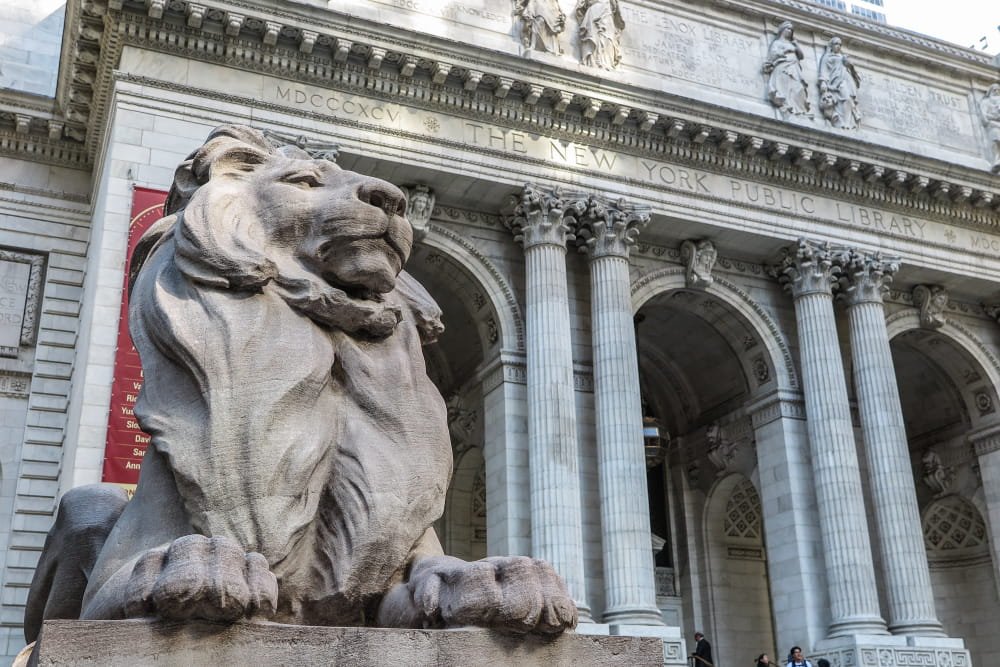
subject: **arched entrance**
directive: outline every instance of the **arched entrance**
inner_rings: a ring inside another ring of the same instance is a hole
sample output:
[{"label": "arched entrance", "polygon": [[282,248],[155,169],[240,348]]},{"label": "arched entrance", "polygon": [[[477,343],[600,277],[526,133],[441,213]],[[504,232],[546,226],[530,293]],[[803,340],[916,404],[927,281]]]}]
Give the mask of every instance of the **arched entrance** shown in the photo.
[{"label": "arched entrance", "polygon": [[775,639],[760,495],[753,482],[758,476],[755,436],[748,408],[761,396],[773,392],[779,383],[771,352],[776,341],[765,339],[740,308],[749,308],[748,302],[730,288],[714,286],[708,290],[688,289],[681,284],[647,296],[636,316],[640,379],[647,416],[657,419],[670,438],[665,461],[650,468],[651,532],[667,541],[656,557],[661,583],[665,572],[674,579],[676,598],[662,597],[666,617],[671,613],[670,603],[679,605],[686,636],[700,629],[711,639],[718,664],[741,664],[752,651],[773,653]]},{"label": "arched entrance", "polygon": [[997,568],[991,556],[989,532],[983,510],[983,482],[978,473],[979,464],[969,441],[969,434],[997,421],[997,393],[981,347],[969,333],[949,322],[938,330],[919,329],[915,313],[890,322],[891,347],[907,435],[938,617],[947,635],[964,638],[974,664],[991,664],[1000,658],[1000,648],[995,640],[1000,634],[1000,620],[994,611],[999,608]]}]

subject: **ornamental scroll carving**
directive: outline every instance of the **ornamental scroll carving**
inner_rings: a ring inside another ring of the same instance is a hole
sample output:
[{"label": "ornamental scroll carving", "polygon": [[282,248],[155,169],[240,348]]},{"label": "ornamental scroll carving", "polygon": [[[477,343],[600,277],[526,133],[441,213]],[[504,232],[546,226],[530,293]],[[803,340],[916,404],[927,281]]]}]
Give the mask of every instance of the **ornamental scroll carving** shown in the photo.
[{"label": "ornamental scroll carving", "polygon": [[948,291],[941,286],[933,285],[916,285],[912,292],[912,299],[919,309],[919,319],[921,327],[928,329],[938,329],[946,323],[945,312],[949,299]]},{"label": "ornamental scroll carving", "polygon": [[520,194],[516,196],[513,215],[505,219],[505,224],[514,236],[515,242],[522,244],[525,249],[538,245],[547,244],[565,247],[566,242],[575,240],[575,222],[572,216],[582,213],[583,201],[577,197],[569,197],[571,201],[576,199],[576,204],[570,204],[577,209],[571,212],[567,210],[567,201],[558,189],[547,190],[530,183],[524,186]]},{"label": "ornamental scroll carving", "polygon": [[816,242],[802,238],[797,241],[796,245],[783,249],[782,256],[777,264],[769,269],[769,274],[779,280],[780,284],[796,298],[812,293],[822,293],[831,294],[833,286],[838,280],[841,268],[836,262],[838,255],[844,253],[843,249],[834,248],[825,242]]},{"label": "ornamental scroll carving", "polygon": [[847,250],[838,254],[837,261],[841,267],[838,296],[850,306],[869,302],[882,303],[894,275],[899,269],[900,263],[898,259],[886,257],[878,252],[871,253]]}]

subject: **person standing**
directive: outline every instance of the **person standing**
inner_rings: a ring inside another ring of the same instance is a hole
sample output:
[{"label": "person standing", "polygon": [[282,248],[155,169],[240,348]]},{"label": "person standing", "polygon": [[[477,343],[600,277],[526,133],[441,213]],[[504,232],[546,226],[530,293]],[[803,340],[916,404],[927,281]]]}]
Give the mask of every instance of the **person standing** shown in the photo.
[{"label": "person standing", "polygon": [[771,663],[767,654],[765,653],[761,653],[756,660],[755,667],[771,667]]},{"label": "person standing", "polygon": [[804,658],[801,648],[795,645],[790,651],[788,660],[787,667],[813,667],[812,663],[808,660]]},{"label": "person standing", "polygon": [[696,643],[694,652],[689,656],[694,659],[695,667],[714,667],[711,644],[705,638],[704,634],[700,632],[695,632],[694,637]]}]

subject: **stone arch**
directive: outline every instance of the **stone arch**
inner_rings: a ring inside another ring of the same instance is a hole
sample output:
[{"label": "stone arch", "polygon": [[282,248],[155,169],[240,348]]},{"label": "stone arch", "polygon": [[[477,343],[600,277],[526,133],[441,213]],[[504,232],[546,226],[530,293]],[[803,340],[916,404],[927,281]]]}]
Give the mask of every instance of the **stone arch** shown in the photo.
[{"label": "stone arch", "polygon": [[715,640],[715,656],[719,664],[738,664],[746,659],[746,646],[758,646],[773,656],[774,631],[764,534],[762,501],[756,487],[750,479],[739,473],[732,473],[716,480],[706,499],[703,528],[708,577],[707,594]]},{"label": "stone arch", "polygon": [[482,286],[498,320],[497,324],[501,349],[521,352],[525,351],[524,338],[524,319],[512,287],[497,267],[470,242],[450,230],[432,223],[428,225],[426,235],[421,239],[421,243],[444,252]]},{"label": "stone arch", "polygon": [[[762,342],[768,355],[767,361],[779,389],[798,391],[799,382],[789,346],[775,321],[749,294],[733,283],[715,275],[713,283],[703,290],[718,299],[742,317]],[[661,294],[686,288],[685,271],[682,267],[671,267],[652,272],[633,282],[631,287],[633,312],[637,312],[648,301]]]},{"label": "stone arch", "polygon": [[[989,391],[989,397],[996,410],[1000,413],[1000,400],[997,395],[1000,388],[1000,361],[984,342],[961,323],[948,319],[940,328],[934,329],[933,333],[944,337],[974,364],[974,371],[981,374]],[[889,316],[886,320],[887,333],[890,341],[905,333],[922,330],[917,309],[907,309]],[[972,425],[986,421],[976,417],[978,412],[976,407],[978,390],[973,391],[962,388],[961,382],[957,384]]]}]

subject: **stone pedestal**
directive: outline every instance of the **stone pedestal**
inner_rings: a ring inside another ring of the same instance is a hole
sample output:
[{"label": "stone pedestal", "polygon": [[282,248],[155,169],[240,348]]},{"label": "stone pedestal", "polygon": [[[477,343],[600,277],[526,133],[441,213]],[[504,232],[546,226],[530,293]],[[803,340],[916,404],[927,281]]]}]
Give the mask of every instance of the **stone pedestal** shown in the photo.
[{"label": "stone pedestal", "polygon": [[856,667],[907,667],[918,665],[960,667],[973,667],[969,653],[964,647],[963,640],[950,638],[873,635],[854,635],[823,640],[809,656],[814,665],[819,658],[825,658],[835,665],[852,665]]},{"label": "stone pedestal", "polygon": [[179,623],[132,621],[46,621],[41,632],[37,664],[48,667],[69,666],[131,667],[148,664],[185,666],[194,665],[351,665],[416,667],[446,665],[494,667],[499,664],[539,667],[595,665],[660,667],[664,660],[663,642],[656,637],[592,636],[569,633],[556,637],[529,636],[514,637],[479,629],[441,630],[408,630],[251,624],[222,625],[203,622]]}]

